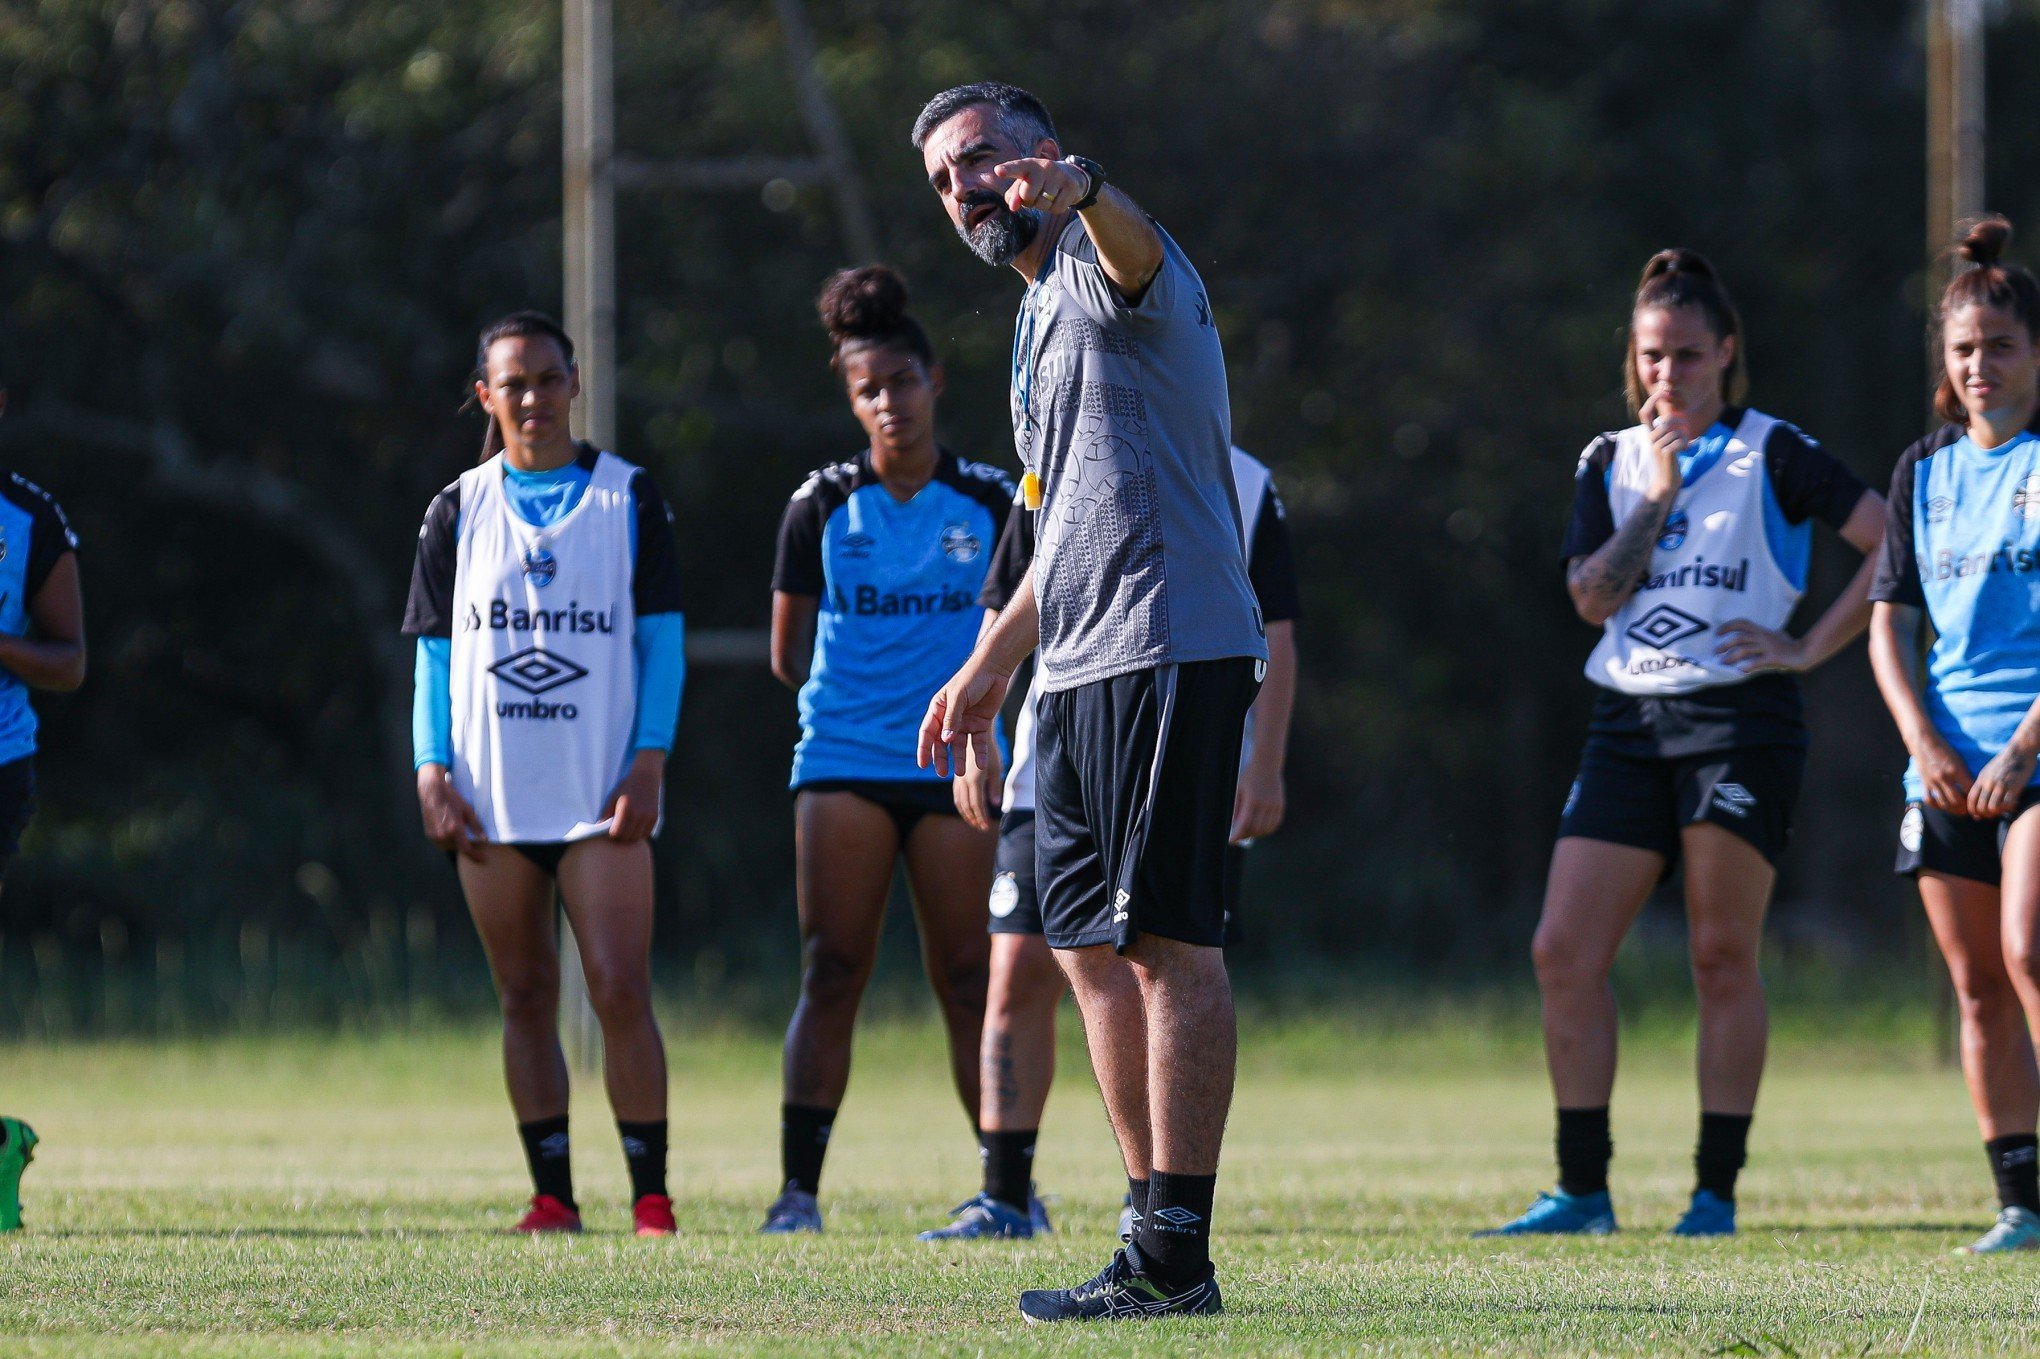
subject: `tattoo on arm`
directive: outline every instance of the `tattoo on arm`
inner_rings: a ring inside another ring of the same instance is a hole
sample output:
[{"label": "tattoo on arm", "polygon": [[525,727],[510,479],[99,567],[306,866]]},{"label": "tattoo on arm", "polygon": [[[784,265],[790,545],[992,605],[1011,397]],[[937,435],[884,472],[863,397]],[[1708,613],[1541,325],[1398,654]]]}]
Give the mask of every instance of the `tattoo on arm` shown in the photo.
[{"label": "tattoo on arm", "polygon": [[1590,555],[1575,560],[1567,574],[1576,599],[1591,602],[1611,612],[1626,601],[1642,578],[1670,511],[1671,500],[1660,502],[1646,501],[1636,508],[1607,543]]}]

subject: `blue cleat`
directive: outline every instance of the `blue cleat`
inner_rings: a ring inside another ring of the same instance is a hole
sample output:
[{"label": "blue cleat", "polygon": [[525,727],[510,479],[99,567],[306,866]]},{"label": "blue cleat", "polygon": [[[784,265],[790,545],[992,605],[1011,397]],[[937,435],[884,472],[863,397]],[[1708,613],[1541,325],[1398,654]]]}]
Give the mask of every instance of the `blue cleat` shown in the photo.
[{"label": "blue cleat", "polygon": [[1733,1200],[1722,1199],[1709,1190],[1697,1189],[1693,1194],[1688,1210],[1670,1231],[1671,1235],[1685,1237],[1731,1236],[1737,1233],[1735,1204]]},{"label": "blue cleat", "polygon": [[799,1190],[790,1184],[768,1210],[767,1217],[759,1229],[760,1234],[782,1234],[819,1233],[823,1231],[823,1218],[815,1195]]},{"label": "blue cleat", "polygon": [[1122,1247],[1099,1275],[1073,1288],[1060,1290],[1027,1290],[1020,1295],[1019,1307],[1027,1323],[1143,1318],[1176,1315],[1214,1315],[1223,1311],[1222,1299],[1212,1267],[1207,1263],[1201,1277],[1176,1289],[1169,1289],[1137,1268],[1129,1247]]},{"label": "blue cleat", "polygon": [[1582,1195],[1571,1195],[1558,1188],[1548,1193],[1542,1193],[1522,1215],[1500,1227],[1474,1233],[1475,1237],[1562,1234],[1606,1235],[1618,1230],[1609,1193],[1605,1191]]},{"label": "blue cleat", "polygon": [[1976,1242],[1958,1249],[1955,1254],[1974,1255],[2004,1253],[2040,1249],[2040,1215],[2020,1206],[2011,1206],[2003,1209],[1992,1227]]},{"label": "blue cleat", "polygon": [[[1037,1231],[1032,1211],[1024,1212],[1001,1200],[980,1193],[953,1210],[950,1224],[918,1233],[917,1240],[924,1242],[992,1239],[1029,1240]],[[1039,1207],[1039,1200],[1031,1198],[1030,1209]],[[1045,1228],[1045,1210],[1042,1219]]]},{"label": "blue cleat", "polygon": [[1029,1206],[1029,1220],[1034,1235],[1050,1235],[1054,1231],[1044,1203],[1030,1185]]}]

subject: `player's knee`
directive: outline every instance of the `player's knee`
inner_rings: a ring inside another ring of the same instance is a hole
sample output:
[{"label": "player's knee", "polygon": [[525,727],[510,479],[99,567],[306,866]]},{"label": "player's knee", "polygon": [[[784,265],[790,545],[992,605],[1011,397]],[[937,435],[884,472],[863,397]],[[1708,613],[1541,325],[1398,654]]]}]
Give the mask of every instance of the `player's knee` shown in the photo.
[{"label": "player's knee", "polygon": [[651,1013],[651,989],[648,969],[641,967],[619,967],[615,968],[590,968],[586,974],[590,1004],[603,1025],[638,1022]]},{"label": "player's knee", "polygon": [[1571,990],[1601,985],[1605,980],[1605,973],[1577,942],[1563,932],[1540,925],[1532,940],[1532,962],[1540,989],[1547,992]]},{"label": "player's knee", "polygon": [[946,1009],[980,1016],[986,1008],[989,983],[989,964],[985,958],[951,960],[937,967],[931,980],[937,996]]},{"label": "player's knee", "polygon": [[1740,939],[1715,939],[1702,935],[1691,940],[1691,963],[1696,993],[1702,1001],[1731,999],[1761,987],[1761,977],[1756,949]]},{"label": "player's knee", "polygon": [[807,1004],[827,1007],[847,1005],[854,1006],[861,997],[869,970],[868,960],[848,951],[811,941],[805,953],[802,980],[802,997]]},{"label": "player's knee", "polygon": [[512,1026],[549,1025],[556,1022],[558,1009],[558,975],[549,970],[534,971],[498,977],[499,999],[505,1023]]},{"label": "player's knee", "polygon": [[2040,990],[2040,941],[2027,938],[2007,940],[2004,949],[2004,960],[2009,982],[2015,980],[2029,991]]},{"label": "player's knee", "polygon": [[2024,1025],[2022,1007],[2010,976],[2006,972],[1994,969],[1967,969],[1951,973],[1960,1015],[1965,1026],[1986,1031],[1997,1029],[2008,1023]]}]

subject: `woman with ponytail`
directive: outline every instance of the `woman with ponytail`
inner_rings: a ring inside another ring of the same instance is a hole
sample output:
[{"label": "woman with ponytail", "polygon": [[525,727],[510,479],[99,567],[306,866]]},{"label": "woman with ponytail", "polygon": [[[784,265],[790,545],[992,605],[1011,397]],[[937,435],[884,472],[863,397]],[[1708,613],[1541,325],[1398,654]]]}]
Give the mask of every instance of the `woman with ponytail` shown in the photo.
[{"label": "woman with ponytail", "polygon": [[[2040,1191],[2035,1132],[2040,1093],[2031,1034],[2040,1023],[2040,774],[2040,441],[2032,430],[2040,403],[2040,285],[2026,269],[2000,262],[2012,227],[1996,216],[1974,224],[1956,250],[1960,264],[1938,307],[1943,368],[1934,404],[1945,425],[1906,450],[1894,471],[1883,550],[1872,591],[1871,658],[1879,686],[1909,752],[1896,870],[1914,878],[1959,999],[1962,1065],[2001,1202],[1997,1222],[1964,1252],[1981,1254],[2040,1248]],[[1933,642],[1921,665],[1921,621],[1932,622]]]},{"label": "woman with ponytail", "polygon": [[570,437],[569,412],[580,385],[570,339],[549,317],[522,311],[489,326],[480,339],[472,396],[487,418],[483,460],[433,499],[420,534],[404,631],[418,639],[413,723],[417,785],[426,836],[453,858],[500,995],[506,1079],[535,1190],[519,1232],[580,1231],[569,1158],[567,1069],[558,1036],[559,954],[554,912],[556,890],[573,931],[603,1038],[606,1082],[631,1181],[634,1225],[639,1236],[671,1236],[675,1225],[666,1184],[667,1094],[664,1052],[650,1001],[654,866],[649,842],[660,824],[663,775],[684,684],[684,638],[671,514],[646,471]]},{"label": "woman with ponytail", "polygon": [[[1015,488],[1005,474],[940,447],[934,424],[944,374],[926,332],[906,311],[906,286],[888,267],[869,266],[830,277],[817,301],[838,374],[868,445],[811,475],[791,498],[782,522],[773,581],[771,645],[773,674],[798,693],[801,736],[793,758],[797,899],[803,950],[801,995],[786,1036],[782,1122],[783,1192],[767,1213],[766,1233],[820,1231],[818,1189],[823,1157],[848,1080],[853,1023],[873,966],[896,863],[903,856],[928,975],[945,1020],[953,1078],[968,1119],[979,1106],[978,1053],[988,974],[987,904],[997,833],[973,828],[958,815],[949,780],[917,766],[917,730],[927,699],[971,654],[985,612],[976,602]],[[963,776],[981,779],[996,804],[997,767]]]},{"label": "woman with ponytail", "polygon": [[1617,1226],[1606,1179],[1612,1151],[1608,1111],[1616,1067],[1617,1016],[1609,978],[1616,950],[1650,893],[1683,860],[1689,947],[1697,997],[1700,1116],[1695,1188],[1676,1235],[1721,1235],[1735,1232],[1735,1188],[1763,1068],[1768,1020],[1758,959],[1761,931],[1806,760],[1807,737],[1795,673],[1824,663],[1864,629],[1871,561],[1801,636],[1784,631],[1805,589],[1813,520],[1823,520],[1866,557],[1876,550],[1885,520],[1882,502],[1846,467],[1792,425],[1747,407],[1743,325],[1709,262],[1689,250],[1665,250],[1646,265],[1632,310],[1623,380],[1636,425],[1593,440],[1576,465],[1574,510],[1562,552],[1576,613],[1603,633],[1586,669],[1598,692],[1578,775],[1563,810],[1533,950],[1557,1114],[1558,1186],[1497,1233],[1606,1233]]}]

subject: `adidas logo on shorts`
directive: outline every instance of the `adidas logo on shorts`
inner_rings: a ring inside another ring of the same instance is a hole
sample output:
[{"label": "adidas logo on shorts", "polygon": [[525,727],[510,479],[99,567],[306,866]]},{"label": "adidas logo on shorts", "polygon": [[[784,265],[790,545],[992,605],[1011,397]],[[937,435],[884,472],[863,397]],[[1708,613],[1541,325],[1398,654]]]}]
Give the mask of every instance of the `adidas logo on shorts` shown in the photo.
[{"label": "adidas logo on shorts", "polygon": [[1712,805],[1723,812],[1739,817],[1746,817],[1757,800],[1747,788],[1738,783],[1722,783],[1716,785],[1712,798]]}]

